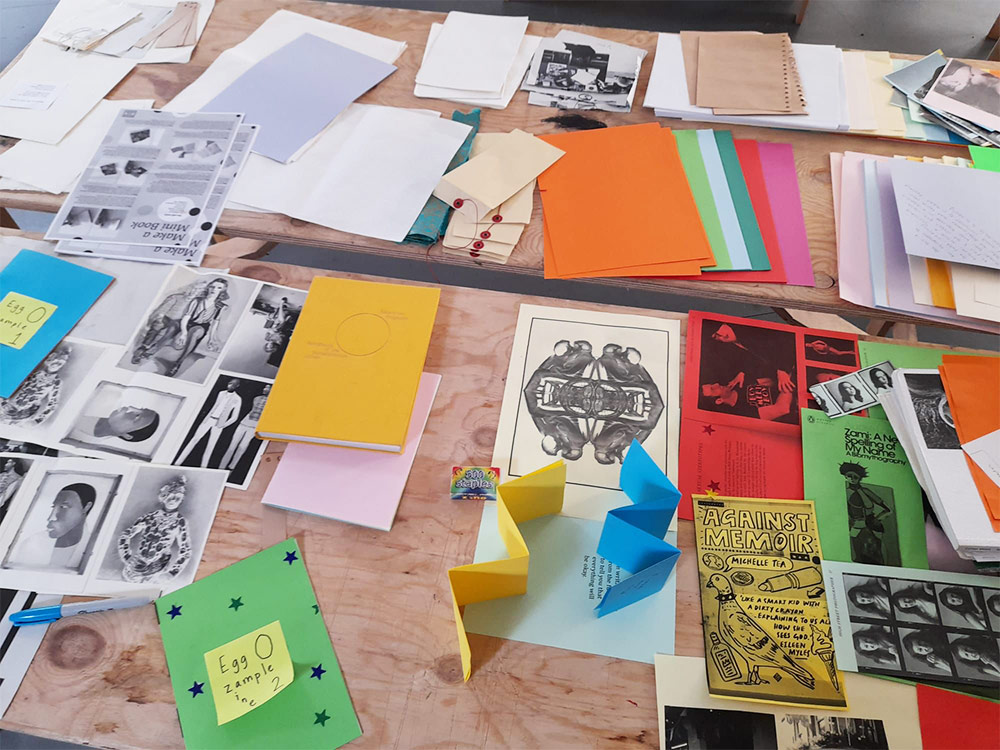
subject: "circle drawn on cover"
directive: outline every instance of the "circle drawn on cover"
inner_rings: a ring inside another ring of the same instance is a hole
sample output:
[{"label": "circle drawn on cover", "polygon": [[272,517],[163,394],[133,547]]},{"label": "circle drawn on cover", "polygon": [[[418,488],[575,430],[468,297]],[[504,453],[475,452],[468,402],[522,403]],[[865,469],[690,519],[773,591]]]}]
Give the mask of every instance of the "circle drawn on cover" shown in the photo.
[{"label": "circle drawn on cover", "polygon": [[358,313],[344,320],[337,329],[336,340],[339,347],[347,354],[354,356],[369,356],[381,350],[389,340],[390,330],[388,322],[380,316],[372,313]]}]

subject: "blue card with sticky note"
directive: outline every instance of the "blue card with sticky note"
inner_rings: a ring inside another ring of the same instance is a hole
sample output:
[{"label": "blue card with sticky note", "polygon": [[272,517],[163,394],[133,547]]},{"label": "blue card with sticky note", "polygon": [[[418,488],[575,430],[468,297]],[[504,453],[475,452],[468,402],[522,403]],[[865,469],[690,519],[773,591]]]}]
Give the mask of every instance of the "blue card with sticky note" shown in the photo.
[{"label": "blue card with sticky note", "polygon": [[681,553],[679,549],[664,540],[680,500],[680,493],[637,440],[633,439],[620,471],[620,487],[633,504],[608,511],[596,553],[633,574],[607,589],[596,608],[598,618],[620,609],[662,590]]},{"label": "blue card with sticky note", "polygon": [[47,255],[29,250],[21,250],[0,272],[0,397],[8,398],[54,347],[65,337],[115,278],[111,276]]}]

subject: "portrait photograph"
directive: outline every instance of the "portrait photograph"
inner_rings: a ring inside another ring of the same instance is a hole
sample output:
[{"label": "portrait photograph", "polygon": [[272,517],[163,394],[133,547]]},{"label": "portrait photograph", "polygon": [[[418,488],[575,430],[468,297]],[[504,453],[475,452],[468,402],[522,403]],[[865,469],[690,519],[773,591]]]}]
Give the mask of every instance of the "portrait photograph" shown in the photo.
[{"label": "portrait photograph", "polygon": [[862,618],[873,618],[883,620],[891,620],[892,610],[890,602],[890,592],[887,580],[880,577],[856,575],[852,574],[843,574],[844,587],[847,597],[847,603],[849,616],[852,621]]},{"label": "portrait photograph", "polygon": [[904,379],[923,439],[928,449],[961,450],[961,445],[956,432],[950,408],[940,375],[931,373],[907,373]]},{"label": "portrait photograph", "polygon": [[859,372],[843,376],[836,381],[825,383],[824,388],[841,410],[846,413],[869,407],[878,402],[866,385],[861,381]]},{"label": "portrait photograph", "polygon": [[252,379],[241,375],[220,374],[198,411],[173,461],[173,465],[227,470],[227,485],[244,489],[249,483],[266,443],[255,436],[257,425],[271,387],[270,382]]},{"label": "portrait photograph", "polygon": [[220,366],[222,370],[271,379],[275,377],[293,332],[306,297],[306,292],[268,284],[263,284],[259,290],[249,308],[237,325]]},{"label": "portrait photograph", "polygon": [[892,578],[889,583],[895,619],[901,623],[908,623],[937,625],[941,622],[933,584],[926,582]]},{"label": "portrait photograph", "polygon": [[934,588],[936,593],[942,626],[987,631],[990,627],[983,598],[983,590],[977,587],[935,583]]},{"label": "portrait photograph", "polygon": [[40,480],[17,532],[4,558],[2,568],[10,570],[29,570],[48,573],[82,574],[86,568],[111,503],[122,479],[121,474],[100,472],[98,464],[93,471],[74,471],[54,469],[46,471]]},{"label": "portrait photograph", "polygon": [[13,501],[24,481],[26,475],[32,464],[32,460],[19,455],[9,454],[0,454],[0,531],[4,530],[4,522]]},{"label": "portrait photograph", "polygon": [[224,486],[225,473],[175,467],[143,466],[138,471],[112,533],[96,576],[100,580],[162,587],[167,592],[192,582],[199,564]]},{"label": "portrait photograph", "polygon": [[739,324],[704,320],[701,331],[698,408],[705,411],[738,416],[756,420],[793,424],[799,424],[799,413],[796,374],[796,337],[792,332]]},{"label": "portrait photograph", "polygon": [[913,629],[900,627],[898,631],[904,670],[915,676],[949,678],[954,676],[949,643],[944,629],[931,627]]},{"label": "portrait photograph", "polygon": [[117,366],[127,370],[147,372],[200,384],[205,382],[225,348],[235,328],[244,314],[258,283],[250,280],[223,274],[199,273],[185,267],[176,267],[167,282],[163,291],[139,324],[137,332]]},{"label": "portrait photograph", "polygon": [[809,393],[808,402],[808,407],[823,410],[828,416],[837,415],[841,413],[839,408],[830,395],[822,388],[815,387],[838,378],[845,373],[813,366],[806,366],[806,385]]},{"label": "portrait photograph", "polygon": [[182,396],[141,386],[128,386],[103,379],[97,386],[93,395],[75,418],[63,441],[73,447],[103,452],[149,462],[176,418],[185,400]]},{"label": "portrait photograph", "polygon": [[891,376],[894,369],[890,362],[885,362],[863,369],[860,374],[866,385],[877,398],[883,393],[891,391],[893,389]]},{"label": "portrait photograph", "polygon": [[1000,643],[995,634],[975,634],[948,632],[947,636],[949,649],[956,676],[969,681],[981,681],[1000,685]]},{"label": "portrait photograph", "polygon": [[903,668],[900,660],[899,645],[895,631],[892,627],[853,622],[851,624],[853,642],[857,665],[860,671],[874,671],[878,672],[893,671],[899,671]]},{"label": "portrait photograph", "polygon": [[804,338],[805,360],[812,362],[832,363],[849,367],[857,367],[858,363],[856,351],[856,343],[848,339],[842,339],[832,336],[824,336],[806,335]]}]

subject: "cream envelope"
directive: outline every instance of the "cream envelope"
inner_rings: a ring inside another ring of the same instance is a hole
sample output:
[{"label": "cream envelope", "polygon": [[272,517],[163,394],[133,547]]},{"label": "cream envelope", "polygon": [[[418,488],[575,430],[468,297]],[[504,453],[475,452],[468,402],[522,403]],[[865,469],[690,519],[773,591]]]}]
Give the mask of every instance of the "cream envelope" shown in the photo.
[{"label": "cream envelope", "polygon": [[456,237],[463,238],[487,240],[507,244],[516,244],[526,225],[518,223],[484,223],[476,224],[457,220],[461,215],[455,212],[447,230]]},{"label": "cream envelope", "polygon": [[523,131],[515,130],[506,137],[445,175],[434,190],[434,195],[478,223],[490,219],[490,212],[531,182],[562,156],[564,152]]},{"label": "cream envelope", "polygon": [[491,253],[485,253],[481,251],[472,251],[461,249],[451,249],[444,246],[443,251],[445,254],[462,257],[470,257],[476,260],[483,261],[487,261],[499,264],[505,264],[509,261],[509,256],[503,255],[495,255]]},{"label": "cream envelope", "polygon": [[949,267],[956,306],[956,313],[961,316],[977,318],[994,322],[1000,322],[1000,271],[992,269],[961,264],[951,263]]},{"label": "cream envelope", "polygon": [[[511,254],[520,237],[509,243],[487,239],[469,238],[455,236],[450,226],[441,242],[445,247],[476,252],[482,254],[507,257]],[[522,230],[524,225],[516,225],[521,226]]]}]

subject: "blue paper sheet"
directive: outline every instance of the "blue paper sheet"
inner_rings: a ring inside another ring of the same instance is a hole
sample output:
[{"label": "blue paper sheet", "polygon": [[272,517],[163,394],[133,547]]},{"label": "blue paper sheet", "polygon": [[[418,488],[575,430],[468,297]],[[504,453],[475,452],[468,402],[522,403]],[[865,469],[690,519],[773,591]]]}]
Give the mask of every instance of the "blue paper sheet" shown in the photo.
[{"label": "blue paper sheet", "polygon": [[599,617],[621,609],[660,591],[667,581],[680,555],[680,550],[664,540],[680,499],[680,493],[637,441],[633,439],[620,471],[620,487],[633,504],[608,511],[596,553],[634,575],[608,588],[596,609]]},{"label": "blue paper sheet", "polygon": [[287,162],[312,138],[320,132],[351,103],[396,70],[395,66],[311,34],[303,34],[251,67],[202,108],[201,112],[244,113],[244,123],[259,125],[259,133],[253,148],[254,152],[283,163]]},{"label": "blue paper sheet", "polygon": [[0,300],[11,291],[58,306],[53,314],[21,349],[0,345],[0,397],[8,398],[43,359],[69,332],[114,279],[109,275],[97,272],[60,259],[29,250],[21,250],[0,272]]}]

